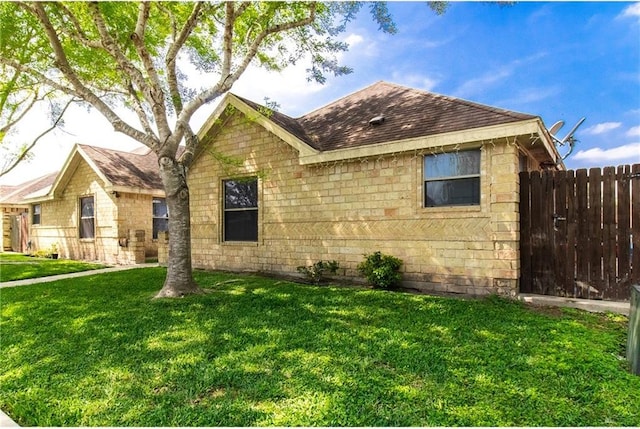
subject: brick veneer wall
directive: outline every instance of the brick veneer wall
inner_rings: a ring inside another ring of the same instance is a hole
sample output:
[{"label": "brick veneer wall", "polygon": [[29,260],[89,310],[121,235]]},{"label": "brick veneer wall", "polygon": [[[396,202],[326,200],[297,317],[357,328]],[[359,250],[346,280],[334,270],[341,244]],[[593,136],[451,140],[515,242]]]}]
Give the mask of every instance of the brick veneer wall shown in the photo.
[{"label": "brick veneer wall", "polygon": [[[422,208],[423,176],[423,157],[413,152],[380,158],[361,159],[326,165],[300,166],[296,150],[260,126],[236,113],[215,140],[212,147],[218,152],[244,160],[243,167],[234,172],[224,167],[212,156],[204,152],[189,171],[192,224],[192,254],[194,267],[295,274],[297,266],[311,264],[319,260],[336,260],[347,277],[358,279],[357,266],[364,254],[379,250],[403,259],[403,285],[431,291],[478,294],[515,294],[519,272],[518,171],[518,149],[514,145],[495,143],[482,145],[481,168],[481,205],[472,207]],[[222,180],[233,176],[259,174],[259,239],[257,243],[224,243],[221,238],[221,203]],[[161,262],[167,253],[160,250]]]},{"label": "brick veneer wall", "polygon": [[[41,202],[41,225],[31,225],[30,236],[36,250],[50,248],[54,242],[58,245],[60,257],[64,258],[84,260],[97,260],[114,264],[144,263],[146,253],[156,254],[158,245],[151,240],[152,234],[152,197],[148,195],[121,193],[116,194],[106,191],[101,185],[101,180],[88,164],[81,162],[66,186],[60,198]],[[79,217],[78,213],[79,197],[94,196],[95,239],[80,239],[78,229]]]}]

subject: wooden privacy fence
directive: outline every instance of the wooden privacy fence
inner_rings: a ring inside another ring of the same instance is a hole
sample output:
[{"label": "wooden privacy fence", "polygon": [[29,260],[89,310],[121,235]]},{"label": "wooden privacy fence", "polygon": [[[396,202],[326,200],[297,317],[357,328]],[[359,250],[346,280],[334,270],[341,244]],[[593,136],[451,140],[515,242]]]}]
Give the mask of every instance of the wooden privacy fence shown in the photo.
[{"label": "wooden privacy fence", "polygon": [[520,292],[529,293],[581,298],[617,300],[629,300],[631,284],[640,284],[640,164],[626,166],[561,171],[527,172],[520,173],[520,235],[521,267]]}]

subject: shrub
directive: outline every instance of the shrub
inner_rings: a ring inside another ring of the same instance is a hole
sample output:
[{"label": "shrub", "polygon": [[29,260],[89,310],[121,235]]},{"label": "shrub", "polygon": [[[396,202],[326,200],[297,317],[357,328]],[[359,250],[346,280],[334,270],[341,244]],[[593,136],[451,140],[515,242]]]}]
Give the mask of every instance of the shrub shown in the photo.
[{"label": "shrub", "polygon": [[327,271],[335,275],[339,267],[339,263],[334,260],[326,262],[321,260],[317,262],[310,266],[298,266],[297,271],[302,274],[315,284],[319,284],[324,278],[324,273]]},{"label": "shrub", "polygon": [[399,270],[402,264],[402,260],[390,255],[384,255],[379,250],[369,255],[365,254],[365,260],[359,264],[357,268],[360,273],[367,278],[368,282],[375,287],[382,288],[388,288],[396,286],[401,282],[401,274]]}]

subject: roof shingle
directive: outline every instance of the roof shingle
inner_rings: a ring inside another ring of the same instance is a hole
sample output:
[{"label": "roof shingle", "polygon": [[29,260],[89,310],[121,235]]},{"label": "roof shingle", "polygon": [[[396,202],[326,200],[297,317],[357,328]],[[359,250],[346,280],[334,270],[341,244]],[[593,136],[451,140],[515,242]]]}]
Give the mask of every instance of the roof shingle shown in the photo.
[{"label": "roof shingle", "polygon": [[113,186],[120,186],[153,190],[156,189],[163,189],[163,185],[158,172],[159,168],[156,154],[152,151],[142,154],[131,152],[125,152],[91,146],[85,145],[78,145],[91,159]]},{"label": "roof shingle", "polygon": [[[414,138],[514,122],[536,118],[536,116],[510,111],[480,104],[465,100],[401,86],[385,82],[379,82],[340,99],[301,117],[297,121],[311,139],[315,148],[324,151]],[[379,125],[370,125],[369,120],[380,115],[384,116],[384,122]]]}]

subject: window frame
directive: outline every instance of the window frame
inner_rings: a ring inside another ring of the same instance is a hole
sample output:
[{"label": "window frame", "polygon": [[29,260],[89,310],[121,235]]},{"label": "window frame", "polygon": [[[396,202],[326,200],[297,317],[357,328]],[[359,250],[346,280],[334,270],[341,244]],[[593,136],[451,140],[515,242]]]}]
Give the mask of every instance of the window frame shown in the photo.
[{"label": "window frame", "polygon": [[[32,225],[40,225],[41,223],[42,208],[41,204],[33,204],[32,207]],[[37,217],[37,222],[36,219],[36,215]]]},{"label": "window frame", "polygon": [[[222,218],[220,223],[221,225],[221,243],[258,244],[260,235],[259,228],[260,199],[259,196],[259,181],[257,176],[245,176],[247,177],[231,178],[222,180],[221,185],[221,214]],[[227,208],[227,182],[248,182],[255,183],[255,206]],[[248,239],[239,239],[235,237],[228,238],[228,229],[227,231],[228,221],[227,216],[233,213],[248,213],[255,212],[255,223],[254,228],[255,234]]]},{"label": "window frame", "polygon": [[[482,166],[483,158],[481,148],[471,148],[455,151],[446,152],[443,154],[424,154],[422,162],[422,189],[421,196],[423,209],[450,209],[479,208],[482,203]],[[456,203],[446,203],[429,205],[427,196],[428,182],[449,182],[465,180],[466,179],[477,179],[477,199],[472,202]],[[476,152],[478,155],[478,160],[477,171],[472,174],[464,174],[443,176],[427,177],[428,170],[427,167],[427,160],[430,158],[445,155],[457,155],[466,152]]]},{"label": "window frame", "polygon": [[[152,240],[157,240],[159,236],[160,232],[164,232],[168,231],[169,212],[167,204],[166,198],[162,197],[152,197]],[[162,216],[157,216],[155,208],[157,200],[162,200],[166,209],[166,214]],[[166,229],[160,230],[157,224],[156,220],[166,220]]]},{"label": "window frame", "polygon": [[[79,197],[78,217],[79,221],[78,228],[78,233],[79,239],[84,240],[94,240],[96,235],[96,213],[95,196],[90,195]],[[92,216],[83,216],[83,200],[91,199],[92,208],[91,206]],[[91,236],[85,236],[85,231],[84,224],[86,220],[91,220]]]}]

